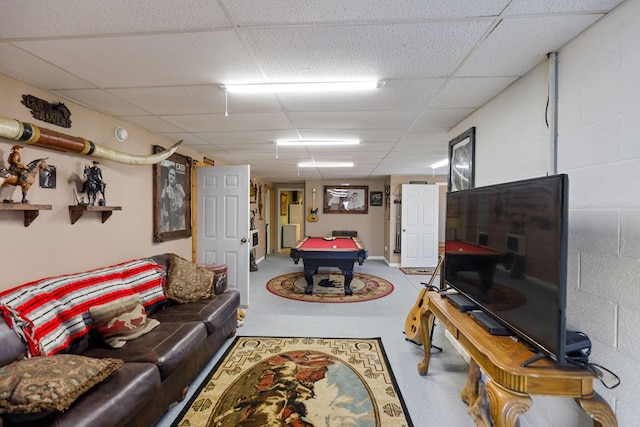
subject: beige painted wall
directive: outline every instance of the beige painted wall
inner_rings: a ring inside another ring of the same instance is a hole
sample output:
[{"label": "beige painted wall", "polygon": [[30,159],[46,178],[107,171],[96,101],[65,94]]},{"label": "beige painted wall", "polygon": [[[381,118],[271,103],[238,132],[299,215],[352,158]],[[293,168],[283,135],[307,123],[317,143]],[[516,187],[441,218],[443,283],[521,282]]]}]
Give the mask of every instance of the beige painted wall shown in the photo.
[{"label": "beige painted wall", "polygon": [[[42,157],[48,157],[47,163],[57,166],[57,185],[55,189],[42,189],[34,184],[27,196],[33,204],[52,204],[52,210],[42,212],[29,227],[24,227],[22,213],[0,211],[0,234],[4,246],[0,260],[0,291],[26,282],[48,276],[75,272],[165,252],[174,252],[186,258],[191,259],[192,240],[188,238],[157,244],[152,241],[152,166],[132,166],[101,160],[101,168],[107,187],[106,196],[108,205],[121,206],[123,211],[117,211],[103,224],[98,213],[87,213],[72,226],[69,217],[68,206],[74,204],[72,189],[75,179],[81,179],[84,165],[90,164],[92,158],[25,145],[21,156],[24,163]],[[27,122],[70,135],[83,137],[110,148],[142,155],[150,154],[155,144],[167,147],[174,142],[151,134],[133,125],[99,113],[22,83],[0,74],[0,115]],[[23,94],[30,94],[50,102],[63,102],[71,111],[72,127],[67,129],[32,119],[29,110],[20,103]],[[0,138],[0,164],[7,166],[6,160],[15,141]],[[129,138],[123,143],[115,141],[114,128],[121,125],[129,131]],[[13,193],[13,200],[20,200],[20,192],[13,187],[2,190],[2,199]],[[185,147],[180,147],[178,153],[195,157],[195,153]]]},{"label": "beige painted wall", "polygon": [[369,252],[369,256],[382,257],[384,253],[384,207],[368,206],[368,214],[324,214],[322,209],[323,197],[323,185],[342,185],[347,182],[351,185],[367,185],[369,191],[384,191],[384,180],[343,180],[307,181],[305,185],[305,210],[312,206],[312,192],[316,187],[316,206],[319,207],[318,213],[319,217],[317,222],[306,221],[304,233],[308,236],[329,236],[333,230],[358,230],[358,236],[363,242]]}]

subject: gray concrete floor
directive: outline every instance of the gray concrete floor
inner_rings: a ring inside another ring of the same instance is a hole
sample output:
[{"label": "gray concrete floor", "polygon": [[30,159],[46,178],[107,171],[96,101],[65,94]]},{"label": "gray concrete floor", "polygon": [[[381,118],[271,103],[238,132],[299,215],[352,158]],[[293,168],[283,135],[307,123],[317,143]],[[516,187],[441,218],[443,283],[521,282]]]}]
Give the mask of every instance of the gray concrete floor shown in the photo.
[{"label": "gray concrete floor", "polygon": [[[431,276],[405,275],[398,268],[390,267],[382,260],[368,258],[362,266],[355,265],[355,271],[379,276],[394,284],[394,292],[383,298],[366,302],[336,304],[303,302],[282,298],[268,292],[265,286],[269,279],[285,273],[301,271],[302,266],[294,264],[287,254],[274,254],[269,256],[258,264],[259,270],[250,274],[250,301],[244,326],[237,329],[238,336],[276,336],[369,338],[380,337],[411,419],[416,427],[437,426],[465,427],[475,425],[459,395],[466,382],[468,365],[445,337],[443,329],[437,322],[434,334],[434,344],[443,348],[443,352],[434,350],[431,357],[429,374],[423,377],[418,374],[417,365],[423,358],[423,348],[405,340],[403,332],[406,318],[422,288],[421,282],[427,282]],[[223,354],[232,340],[228,340],[190,386],[190,391],[185,401],[174,405],[158,423],[156,427],[170,426],[209,371]]]}]

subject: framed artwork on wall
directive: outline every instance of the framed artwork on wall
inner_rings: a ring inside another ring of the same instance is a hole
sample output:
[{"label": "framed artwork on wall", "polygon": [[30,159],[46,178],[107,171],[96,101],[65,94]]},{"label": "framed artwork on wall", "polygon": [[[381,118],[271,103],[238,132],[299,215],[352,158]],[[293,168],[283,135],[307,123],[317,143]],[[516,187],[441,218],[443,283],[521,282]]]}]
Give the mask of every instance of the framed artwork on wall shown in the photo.
[{"label": "framed artwork on wall", "polygon": [[330,214],[340,213],[341,214],[368,214],[368,186],[324,186],[323,209],[323,213]]},{"label": "framed artwork on wall", "polygon": [[287,194],[281,193],[280,198],[280,215],[285,217],[288,213],[288,198]]},{"label": "framed artwork on wall", "polygon": [[449,142],[449,174],[448,191],[457,191],[474,187],[474,176],[475,172],[474,168],[475,152],[475,127],[472,127]]},{"label": "framed artwork on wall", "polygon": [[[191,237],[191,184],[192,158],[175,153],[168,158],[159,163],[153,165],[153,229],[155,242]],[[163,147],[155,145],[153,149],[154,154],[165,150]]]},{"label": "framed artwork on wall", "polygon": [[383,206],[383,192],[379,191],[371,191],[370,196],[370,206]]}]

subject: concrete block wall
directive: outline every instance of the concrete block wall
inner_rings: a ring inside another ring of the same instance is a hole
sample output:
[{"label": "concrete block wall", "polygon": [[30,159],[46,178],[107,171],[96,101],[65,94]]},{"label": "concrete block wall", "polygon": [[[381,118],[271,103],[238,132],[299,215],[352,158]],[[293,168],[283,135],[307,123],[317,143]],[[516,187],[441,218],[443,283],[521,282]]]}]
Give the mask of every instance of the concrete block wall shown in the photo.
[{"label": "concrete block wall", "polygon": [[[586,332],[592,341],[591,361],[608,368],[621,378],[620,387],[609,390],[596,380],[595,390],[606,399],[616,414],[620,426],[640,426],[640,405],[636,404],[640,391],[640,371],[637,367],[640,361],[640,258],[640,42],[640,1],[628,0],[558,51],[558,127],[557,172],[569,174],[570,191],[567,328]],[[471,126],[476,126],[476,182],[477,186],[547,175],[551,164],[550,135],[545,121],[549,68],[546,60],[449,132],[451,139]],[[565,427],[594,425],[572,399],[534,396],[532,409],[520,417],[520,427],[558,426]]]},{"label": "concrete block wall", "polygon": [[621,385],[611,391],[597,383],[597,390],[615,410],[620,426],[639,425],[640,409],[636,402],[640,389],[640,374],[638,370],[640,341],[640,220],[640,43],[640,1],[626,1],[621,6],[559,52],[559,131],[558,164],[560,172],[568,173],[570,180],[570,267],[567,323],[569,327],[581,330],[588,334],[593,344],[591,360],[615,372],[621,379]]}]

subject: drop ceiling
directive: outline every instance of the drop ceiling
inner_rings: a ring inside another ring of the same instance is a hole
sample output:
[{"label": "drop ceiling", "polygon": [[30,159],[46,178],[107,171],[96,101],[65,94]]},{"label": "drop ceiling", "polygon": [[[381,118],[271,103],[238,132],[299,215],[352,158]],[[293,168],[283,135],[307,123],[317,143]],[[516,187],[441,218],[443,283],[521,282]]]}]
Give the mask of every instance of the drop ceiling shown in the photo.
[{"label": "drop ceiling", "polygon": [[[251,164],[252,175],[283,183],[317,179],[370,179],[393,175],[446,174],[447,167],[432,170],[431,165],[447,157],[447,131],[499,93],[622,2],[618,0],[396,0],[323,0],[313,1],[291,0],[56,0],[3,0],[0,6],[0,72],[24,82],[148,130],[172,141],[183,139],[183,144],[207,157],[226,164]],[[219,86],[232,83],[342,81],[384,79],[384,87],[372,92],[350,93],[227,95]],[[275,139],[359,138],[359,146],[335,147],[275,147]],[[356,164],[353,169],[298,169],[297,162],[347,161]]]}]

